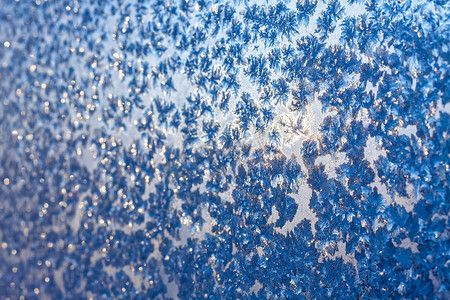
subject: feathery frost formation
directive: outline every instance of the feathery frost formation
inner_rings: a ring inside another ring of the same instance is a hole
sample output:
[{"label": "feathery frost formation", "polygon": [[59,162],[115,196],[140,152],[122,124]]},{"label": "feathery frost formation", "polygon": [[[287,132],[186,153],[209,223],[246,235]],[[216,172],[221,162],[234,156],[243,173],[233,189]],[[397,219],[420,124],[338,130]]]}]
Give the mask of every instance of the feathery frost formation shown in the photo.
[{"label": "feathery frost formation", "polygon": [[14,299],[47,297],[69,299],[93,298],[180,299],[202,298],[359,299],[405,298],[448,299],[450,286],[449,253],[450,102],[449,65],[450,6],[447,1],[404,0],[374,1],[301,0],[281,1],[138,0],[112,1],[72,0],[50,1],[0,0],[0,296]]}]

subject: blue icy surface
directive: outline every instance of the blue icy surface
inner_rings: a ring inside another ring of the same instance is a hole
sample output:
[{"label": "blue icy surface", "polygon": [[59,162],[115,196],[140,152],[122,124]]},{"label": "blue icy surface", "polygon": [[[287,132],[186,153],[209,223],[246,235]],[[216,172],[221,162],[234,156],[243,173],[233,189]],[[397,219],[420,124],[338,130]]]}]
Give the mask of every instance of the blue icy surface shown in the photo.
[{"label": "blue icy surface", "polygon": [[287,1],[133,0],[99,1],[77,0],[0,0],[0,299],[110,299],[191,299],[195,298],[230,299],[386,299],[450,299],[449,245],[450,107],[449,59],[450,7],[448,1],[294,0]]}]

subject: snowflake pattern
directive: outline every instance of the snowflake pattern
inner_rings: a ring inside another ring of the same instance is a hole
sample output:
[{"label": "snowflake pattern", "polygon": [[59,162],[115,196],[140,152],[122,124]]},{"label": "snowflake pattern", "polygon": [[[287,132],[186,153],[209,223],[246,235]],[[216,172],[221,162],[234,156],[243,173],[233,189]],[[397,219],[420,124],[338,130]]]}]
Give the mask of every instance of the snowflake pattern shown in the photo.
[{"label": "snowflake pattern", "polygon": [[200,298],[223,299],[339,299],[448,299],[450,295],[449,247],[450,105],[449,62],[450,4],[442,0],[287,0],[283,1],[227,0],[32,0],[0,0],[0,270],[0,299],[60,298],[65,299],[195,299]]}]

